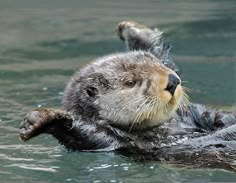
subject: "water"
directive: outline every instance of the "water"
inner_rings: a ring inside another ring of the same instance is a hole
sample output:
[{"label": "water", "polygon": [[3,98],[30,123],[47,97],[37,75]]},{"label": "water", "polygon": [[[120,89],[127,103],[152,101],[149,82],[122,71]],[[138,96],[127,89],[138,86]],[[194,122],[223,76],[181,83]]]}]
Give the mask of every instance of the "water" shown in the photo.
[{"label": "water", "polygon": [[[126,1],[107,1],[103,0],[98,2],[88,1],[73,1],[69,4],[62,1],[51,0],[49,5],[43,1],[37,4],[30,1],[22,3],[10,1],[1,2],[0,21],[0,132],[0,181],[5,183],[36,182],[40,183],[49,182],[160,182],[232,182],[236,180],[236,173],[218,169],[192,169],[188,167],[178,167],[155,162],[143,163],[138,163],[114,153],[88,153],[68,152],[51,137],[44,135],[25,143],[20,142],[18,138],[18,127],[27,111],[35,107],[60,107],[61,96],[66,83],[75,70],[95,58],[116,51],[124,51],[123,44],[115,37],[114,28],[119,21],[129,19],[157,27],[166,32],[167,39],[174,44],[173,50],[174,58],[184,73],[182,77],[188,87],[192,89],[191,95],[191,101],[202,103],[230,110],[235,109],[236,99],[236,57],[235,46],[236,40],[235,1],[160,1]],[[6,8],[11,5],[16,8]]]}]

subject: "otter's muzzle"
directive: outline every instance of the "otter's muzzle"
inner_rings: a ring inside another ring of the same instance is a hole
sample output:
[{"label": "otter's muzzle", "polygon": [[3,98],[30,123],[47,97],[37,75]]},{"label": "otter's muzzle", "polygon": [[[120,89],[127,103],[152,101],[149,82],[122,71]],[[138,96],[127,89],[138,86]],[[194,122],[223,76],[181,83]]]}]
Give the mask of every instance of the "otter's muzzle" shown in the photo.
[{"label": "otter's muzzle", "polygon": [[165,90],[169,91],[172,96],[174,95],[176,88],[180,83],[180,81],[175,75],[171,74],[168,76],[168,84]]}]

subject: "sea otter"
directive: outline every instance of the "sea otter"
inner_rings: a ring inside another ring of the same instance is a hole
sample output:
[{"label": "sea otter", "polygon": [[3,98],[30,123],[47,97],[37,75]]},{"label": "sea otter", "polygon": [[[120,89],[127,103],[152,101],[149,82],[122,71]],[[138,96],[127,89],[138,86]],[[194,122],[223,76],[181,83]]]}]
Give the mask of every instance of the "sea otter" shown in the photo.
[{"label": "sea otter", "polygon": [[170,56],[170,46],[166,44],[159,29],[152,29],[134,22],[125,21],[118,24],[116,31],[121,40],[125,40],[129,52],[108,55],[97,59],[75,73],[69,82],[64,92],[63,101],[63,110],[39,108],[29,112],[20,126],[20,139],[26,141],[42,133],[51,134],[68,149],[83,151],[115,151],[125,155],[148,160],[163,160],[175,163],[192,164],[197,167],[218,167],[230,169],[235,168],[236,132],[236,114],[223,112],[208,108],[202,105],[190,103],[181,82],[180,73]]}]

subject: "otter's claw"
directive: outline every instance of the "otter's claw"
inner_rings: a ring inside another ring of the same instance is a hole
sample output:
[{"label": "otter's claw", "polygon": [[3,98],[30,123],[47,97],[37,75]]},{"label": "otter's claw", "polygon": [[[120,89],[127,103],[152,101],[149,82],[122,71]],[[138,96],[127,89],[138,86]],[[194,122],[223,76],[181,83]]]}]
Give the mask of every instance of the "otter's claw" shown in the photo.
[{"label": "otter's claw", "polygon": [[24,141],[26,141],[35,136],[41,133],[42,133],[42,131],[43,127],[51,121],[50,118],[50,111],[46,109],[36,109],[28,113],[24,119],[24,120],[20,125],[20,139]]}]

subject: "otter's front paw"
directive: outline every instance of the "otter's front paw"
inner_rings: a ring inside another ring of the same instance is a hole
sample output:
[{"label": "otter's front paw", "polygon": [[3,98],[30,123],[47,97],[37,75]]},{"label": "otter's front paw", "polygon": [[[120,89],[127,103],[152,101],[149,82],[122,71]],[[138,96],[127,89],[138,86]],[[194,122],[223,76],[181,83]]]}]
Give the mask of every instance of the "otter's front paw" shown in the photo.
[{"label": "otter's front paw", "polygon": [[45,127],[52,121],[53,111],[48,109],[44,109],[40,108],[41,109],[36,109],[28,113],[24,119],[24,120],[20,125],[20,139],[24,141],[26,141],[33,137],[38,135],[42,133],[44,133]]},{"label": "otter's front paw", "polygon": [[132,37],[133,38],[138,38],[143,35],[146,34],[150,34],[154,31],[145,26],[137,23],[136,22],[128,21],[123,21],[119,23],[116,28],[117,35],[119,36],[121,40],[128,40]]}]

